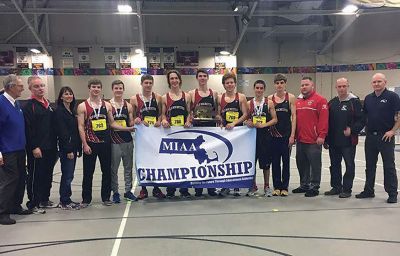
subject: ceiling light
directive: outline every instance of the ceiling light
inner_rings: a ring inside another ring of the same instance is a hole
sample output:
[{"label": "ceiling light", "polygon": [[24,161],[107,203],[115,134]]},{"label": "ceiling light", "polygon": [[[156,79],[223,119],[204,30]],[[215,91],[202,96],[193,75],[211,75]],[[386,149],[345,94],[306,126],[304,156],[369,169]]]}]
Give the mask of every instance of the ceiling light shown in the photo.
[{"label": "ceiling light", "polygon": [[36,54],[42,53],[41,52],[41,51],[35,48],[31,48],[30,51]]},{"label": "ceiling light", "polygon": [[225,50],[223,50],[219,52],[221,55],[230,55],[230,52]]},{"label": "ceiling light", "polygon": [[132,7],[129,5],[118,5],[118,9],[119,13],[131,13],[132,11]]},{"label": "ceiling light", "polygon": [[358,9],[358,7],[356,5],[350,4],[346,6],[342,9],[342,12],[347,14],[351,14],[355,13]]},{"label": "ceiling light", "polygon": [[138,49],[135,49],[135,53],[138,54],[142,54],[143,52],[140,48],[136,48]]}]

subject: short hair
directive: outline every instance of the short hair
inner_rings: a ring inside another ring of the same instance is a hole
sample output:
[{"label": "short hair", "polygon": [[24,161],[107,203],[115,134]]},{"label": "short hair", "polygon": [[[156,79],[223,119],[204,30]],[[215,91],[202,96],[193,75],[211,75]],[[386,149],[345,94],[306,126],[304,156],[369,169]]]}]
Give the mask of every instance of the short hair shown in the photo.
[{"label": "short hair", "polygon": [[112,83],[112,89],[113,89],[115,85],[122,84],[123,85],[123,89],[126,89],[124,87],[124,83],[120,80],[114,80]]},{"label": "short hair", "polygon": [[256,84],[262,84],[265,90],[266,86],[266,83],[262,80],[256,80],[253,85],[253,88],[255,88]]},{"label": "short hair", "polygon": [[235,83],[237,83],[237,79],[235,74],[233,73],[227,73],[223,75],[222,80],[222,84],[224,85],[226,80],[231,78],[233,79]]},{"label": "short hair", "polygon": [[208,78],[209,76],[208,72],[204,69],[198,69],[196,73],[196,80],[198,77],[199,73],[205,73],[207,76]]},{"label": "short hair", "polygon": [[154,79],[152,75],[148,74],[144,74],[141,78],[141,83],[142,83],[146,80],[150,80],[154,82]]},{"label": "short hair", "polygon": [[31,84],[33,80],[39,79],[42,80],[42,78],[36,75],[28,77],[28,81],[27,79],[29,90],[31,88]]},{"label": "short hair", "polygon": [[169,79],[171,74],[174,73],[177,75],[180,81],[180,87],[182,83],[182,81],[181,74],[176,70],[170,70],[169,72],[168,70],[166,77],[167,75],[167,80],[169,88],[171,88],[171,85]]},{"label": "short hair", "polygon": [[283,80],[286,84],[287,80],[287,78],[284,74],[278,73],[280,74],[276,74],[274,78],[274,83],[279,82],[277,81],[281,81]]},{"label": "short hair", "polygon": [[92,84],[93,85],[98,85],[98,83],[101,87],[102,89],[102,84],[101,80],[100,80],[96,78],[91,78],[90,80],[89,78],[88,85],[89,90]]},{"label": "short hair", "polygon": [[307,76],[304,77],[300,80],[308,80],[313,81],[311,77]]},{"label": "short hair", "polygon": [[4,90],[8,90],[9,89],[17,84],[17,80],[20,78],[14,74],[11,74],[7,76],[6,77],[3,82],[3,84]]},{"label": "short hair", "polygon": [[74,113],[76,102],[75,96],[72,89],[68,86],[65,86],[60,89],[59,94],[57,100],[57,105],[59,106],[63,104],[63,100],[61,99],[63,95],[66,91],[70,92],[73,96],[73,99],[71,103],[70,104],[70,109],[72,113]]}]

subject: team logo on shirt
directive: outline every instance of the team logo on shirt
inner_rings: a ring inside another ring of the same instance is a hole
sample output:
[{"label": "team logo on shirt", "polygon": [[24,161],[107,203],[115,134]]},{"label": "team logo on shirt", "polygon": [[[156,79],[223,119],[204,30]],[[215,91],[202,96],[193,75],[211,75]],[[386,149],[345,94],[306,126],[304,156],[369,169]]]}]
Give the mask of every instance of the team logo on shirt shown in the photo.
[{"label": "team logo on shirt", "polygon": [[[219,135],[211,132],[198,130],[190,130],[186,131],[184,130],[168,134],[169,138],[162,138],[159,149],[159,154],[180,154],[193,155],[196,160],[201,164],[205,162],[205,163],[209,163],[215,161],[219,161],[218,154],[216,151],[212,151],[210,155],[206,148],[200,147],[209,139],[215,138],[221,141],[224,146],[227,150],[227,155],[223,162],[224,163],[230,158],[233,152],[233,147],[230,141]],[[187,134],[186,138],[181,138],[183,134]]]},{"label": "team logo on shirt", "polygon": [[379,101],[382,103],[387,103],[387,99],[383,99]]},{"label": "team logo on shirt", "polygon": [[309,100],[307,103],[309,106],[313,104],[314,101],[313,100]]},{"label": "team logo on shirt", "polygon": [[341,109],[343,111],[347,111],[347,105],[343,105]]},{"label": "team logo on shirt", "polygon": [[322,109],[327,109],[327,105],[325,104],[323,104],[322,107]]}]

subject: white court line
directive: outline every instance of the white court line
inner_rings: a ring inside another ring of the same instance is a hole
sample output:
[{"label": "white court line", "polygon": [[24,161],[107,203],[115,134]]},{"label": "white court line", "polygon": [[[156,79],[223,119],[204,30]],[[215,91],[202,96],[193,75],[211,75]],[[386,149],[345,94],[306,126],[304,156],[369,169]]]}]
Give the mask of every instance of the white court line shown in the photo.
[{"label": "white court line", "polygon": [[[131,201],[128,201],[126,205],[126,206],[121,222],[117,235],[117,239],[115,240],[111,254],[111,256],[117,256],[120,246],[121,242],[121,238],[124,232],[125,226],[126,226],[127,218],[129,215],[130,208],[131,204]],[[130,191],[135,191],[136,188],[138,183],[137,177],[135,177],[135,178],[132,190]]]}]

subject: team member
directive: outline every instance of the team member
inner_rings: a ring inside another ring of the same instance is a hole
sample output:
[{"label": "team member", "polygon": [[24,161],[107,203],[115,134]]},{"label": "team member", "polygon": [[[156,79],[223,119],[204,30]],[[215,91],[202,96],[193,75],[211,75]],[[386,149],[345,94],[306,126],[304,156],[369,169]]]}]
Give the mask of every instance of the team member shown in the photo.
[{"label": "team member", "polygon": [[329,113],[328,111],[327,100],[317,93],[315,91],[314,84],[310,77],[303,77],[301,81],[301,93],[296,102],[296,114],[297,118],[296,131],[297,142],[296,149],[296,161],[300,177],[300,185],[301,186],[291,191],[294,193],[305,193],[305,197],[313,197],[318,195],[319,191],[321,176],[321,169],[322,165],[321,160],[322,149],[328,130],[328,119]]},{"label": "team member", "polygon": [[[112,142],[111,147],[111,189],[113,193],[113,203],[120,203],[120,195],[118,189],[118,171],[121,160],[122,159],[124,170],[125,191],[124,196],[125,199],[131,201],[136,201],[137,199],[131,191],[132,189],[132,179],[133,157],[133,139],[130,131],[111,130],[111,137]],[[113,119],[121,126],[124,127],[133,126],[133,109],[131,104],[126,102],[123,97],[124,89],[124,83],[120,80],[116,80],[112,82],[112,87],[113,97],[110,101],[112,108]]]},{"label": "team member", "polygon": [[[153,89],[154,78],[150,75],[145,74],[141,78],[142,92],[135,95],[131,97],[130,102],[133,107],[134,123],[137,124],[143,124],[147,126],[151,125],[155,127],[160,127],[161,123],[161,96],[153,92],[152,87]],[[152,193],[153,196],[159,199],[165,198],[165,196],[162,192],[158,186],[154,186]],[[138,199],[144,199],[148,197],[148,192],[146,186],[142,186]]]},{"label": "team member", "polygon": [[[249,111],[249,119],[245,121],[248,127],[253,127],[257,128],[256,145],[256,157],[255,161],[259,160],[259,168],[263,170],[264,180],[264,188],[265,196],[271,196],[272,192],[269,186],[269,182],[271,158],[271,139],[269,127],[277,123],[277,118],[273,102],[264,96],[266,84],[263,80],[257,80],[254,84],[255,97],[247,102],[247,104]],[[254,186],[248,190],[247,196],[251,196],[255,194],[257,190],[256,181],[254,177]]]},{"label": "team member", "polygon": [[88,83],[89,94],[89,98],[83,102],[79,104],[77,111],[78,113],[78,125],[80,137],[83,145],[83,171],[82,198],[81,209],[89,206],[92,200],[92,183],[97,157],[99,158],[102,174],[101,197],[104,205],[109,206],[113,204],[110,200],[111,188],[111,149],[110,128],[125,131],[133,131],[133,127],[123,127],[117,124],[113,117],[111,104],[101,99],[102,83],[99,79],[90,79]]},{"label": "team member", "polygon": [[20,78],[15,75],[9,75],[3,80],[4,90],[4,94],[0,95],[0,224],[5,225],[11,225],[16,223],[15,219],[10,218],[10,213],[27,214],[32,212],[25,210],[21,207],[24,194],[25,178],[25,127],[23,114],[16,99],[21,96],[24,87]]},{"label": "team member", "polygon": [[374,187],[376,172],[376,166],[379,152],[383,161],[384,181],[384,187],[389,196],[386,203],[397,203],[397,194],[398,182],[395,164],[394,152],[395,144],[395,134],[400,125],[400,100],[397,94],[386,89],[387,80],[384,74],[380,73],[376,73],[372,78],[372,85],[374,92],[366,96],[364,102],[364,110],[367,120],[366,127],[367,133],[365,142],[366,178],[364,189],[361,193],[356,195],[356,198],[371,198],[375,196],[374,191]]},{"label": "team member", "polygon": [[[225,89],[225,93],[218,96],[218,112],[221,117],[221,127],[224,127],[229,130],[234,128],[236,126],[241,126],[246,119],[248,114],[246,95],[236,92],[235,93],[237,80],[235,74],[231,73],[226,73],[222,78],[222,83]],[[225,195],[229,194],[230,190],[229,188],[223,188],[220,192],[221,195]],[[234,188],[234,196],[240,196],[240,192],[239,188]]]},{"label": "team member", "polygon": [[[329,126],[327,139],[326,143],[329,147],[331,183],[332,190],[325,192],[325,195],[339,195],[340,198],[347,198],[351,196],[352,189],[355,172],[355,162],[356,146],[358,142],[358,135],[364,126],[365,125],[361,103],[358,97],[348,91],[349,87],[349,82],[345,77],[337,79],[335,87],[337,91],[338,95],[329,101]],[[346,167],[346,171],[343,177],[343,183],[342,180],[342,173],[341,166],[342,158],[344,159]]]},{"label": "team member", "polygon": [[29,201],[27,203],[28,208],[33,210],[38,213],[44,213],[43,209],[38,211],[37,207],[44,208],[54,208],[58,205],[49,200],[51,187],[52,187],[53,169],[57,159],[57,142],[56,133],[54,125],[54,112],[49,102],[45,97],[46,86],[40,77],[36,76],[32,76],[28,78],[28,85],[32,95],[23,109],[25,120],[27,147],[26,145],[28,164],[28,170],[27,189]]},{"label": "team member", "polygon": [[57,108],[55,111],[55,124],[56,122],[58,140],[59,154],[61,166],[61,179],[59,192],[60,194],[60,201],[59,208],[66,210],[76,210],[80,207],[79,203],[76,203],[71,200],[72,191],[71,190],[71,184],[74,177],[74,173],[76,164],[76,160],[78,156],[80,157],[82,153],[82,146],[79,134],[75,108],[76,102],[73,91],[70,87],[66,86],[60,89],[59,95],[57,101]]},{"label": "team member", "polygon": [[[191,108],[193,117],[193,127],[216,127],[216,122],[220,117],[216,115],[217,110],[216,105],[217,107],[216,101],[218,97],[218,93],[208,88],[207,81],[208,83],[209,76],[206,70],[202,69],[198,69],[196,73],[196,78],[198,82],[198,88],[189,92],[191,99],[192,104]],[[195,197],[202,197],[203,188],[195,188]],[[209,196],[217,196],[216,189],[214,188],[208,188],[207,190]]]},{"label": "team member", "polygon": [[[168,128],[171,126],[182,126],[187,128],[191,126],[191,118],[189,114],[190,106],[190,95],[186,93],[181,90],[182,83],[182,79],[180,74],[177,70],[172,70],[167,73],[167,79],[170,90],[168,93],[162,96],[162,121],[161,123],[164,128]],[[167,187],[167,198],[173,198],[176,188],[174,187]],[[190,198],[191,194],[188,192],[188,188],[180,188],[181,197]]]},{"label": "team member", "polygon": [[[291,148],[294,142],[296,127],[296,109],[295,102],[296,100],[294,95],[287,92],[286,89],[287,78],[282,74],[277,74],[274,78],[275,93],[267,97],[273,102],[277,117],[278,123],[271,127],[270,130],[272,136],[271,147],[273,148],[272,153],[272,170],[274,190],[273,195],[278,196],[287,196],[290,177],[290,158]],[[280,166],[282,161],[282,167]]]}]

